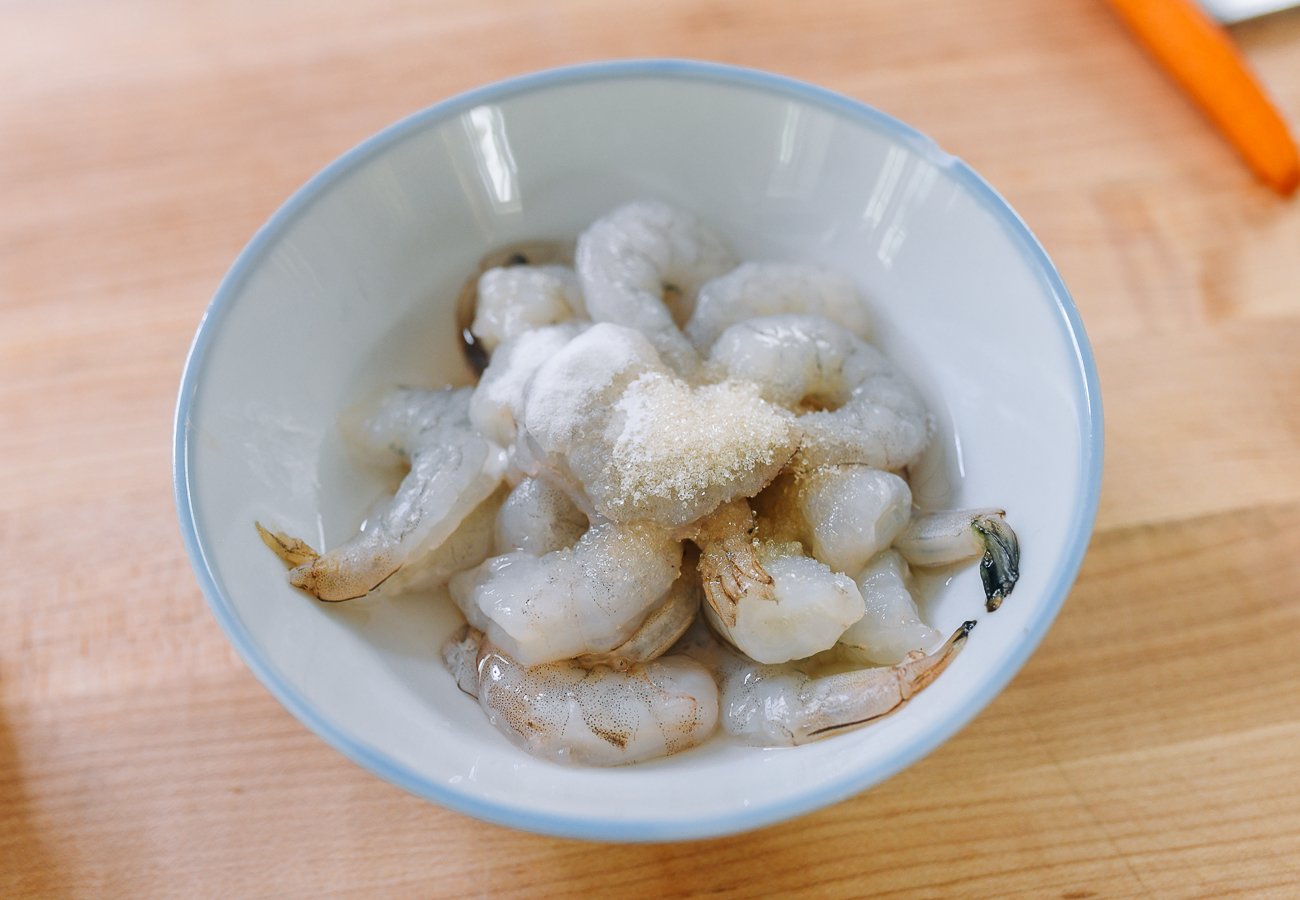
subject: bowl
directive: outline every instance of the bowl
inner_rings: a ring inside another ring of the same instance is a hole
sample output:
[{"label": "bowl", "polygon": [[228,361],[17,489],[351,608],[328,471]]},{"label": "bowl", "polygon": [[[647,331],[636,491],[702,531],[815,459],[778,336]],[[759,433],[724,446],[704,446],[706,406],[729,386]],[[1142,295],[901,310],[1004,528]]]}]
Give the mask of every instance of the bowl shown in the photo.
[{"label": "bowl", "polygon": [[[1095,367],[1078,313],[1044,250],[1008,204],[969,167],[908,126],[855,100],[771,74],[698,62],[658,60],[593,64],[532,74],[468,92],[396,123],[334,161],[290,198],[254,236],[220,285],[197,334],[179,387],[173,472],[181,527],[199,582],[217,620],[255,675],[305,725],[358,764],[417,795],[484,820],[544,833],[601,840],[676,840],[732,833],[782,820],[846,798],[913,764],[962,727],[1004,687],[1040,641],[1068,593],[1087,544],[1099,494],[1102,427]],[[744,258],[821,262],[857,278],[878,320],[878,343],[918,381],[940,423],[936,445],[912,476],[919,498],[933,504],[1005,507],[1023,542],[1022,579],[1000,611],[986,615],[975,568],[930,583],[924,607],[940,631],[973,617],[980,625],[948,672],[896,714],[859,730],[799,748],[760,749],[718,739],[675,757],[614,769],[567,767],[529,757],[499,734],[443,668],[437,648],[460,621],[448,601],[411,598],[325,606],[289,588],[283,567],[256,538],[257,519],[328,547],[346,538],[383,490],[383,479],[350,460],[336,429],[341,412],[387,385],[467,383],[452,309],[459,286],[486,252],[525,238],[575,236],[602,212],[635,198],[656,198],[693,210],[725,234]]]}]

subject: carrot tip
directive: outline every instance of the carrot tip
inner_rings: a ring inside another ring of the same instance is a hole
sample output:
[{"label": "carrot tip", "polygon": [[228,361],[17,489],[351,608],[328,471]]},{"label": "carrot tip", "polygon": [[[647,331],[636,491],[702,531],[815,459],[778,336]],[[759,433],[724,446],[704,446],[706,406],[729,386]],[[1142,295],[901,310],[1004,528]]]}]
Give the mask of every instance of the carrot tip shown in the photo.
[{"label": "carrot tip", "polygon": [[1271,187],[1284,197],[1288,197],[1292,196],[1300,185],[1300,169],[1292,169],[1283,173],[1279,177],[1268,180]]}]

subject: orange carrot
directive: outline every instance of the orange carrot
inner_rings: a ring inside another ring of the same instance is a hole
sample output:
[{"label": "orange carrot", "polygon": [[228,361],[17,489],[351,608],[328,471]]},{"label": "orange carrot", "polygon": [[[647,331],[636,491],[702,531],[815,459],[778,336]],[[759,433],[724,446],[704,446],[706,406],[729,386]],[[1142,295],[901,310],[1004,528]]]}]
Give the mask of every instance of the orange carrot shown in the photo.
[{"label": "orange carrot", "polygon": [[1229,140],[1259,178],[1284,196],[1293,193],[1300,182],[1300,155],[1287,126],[1222,27],[1217,24],[1192,0],[1107,0],[1154,58],[1169,72]]}]

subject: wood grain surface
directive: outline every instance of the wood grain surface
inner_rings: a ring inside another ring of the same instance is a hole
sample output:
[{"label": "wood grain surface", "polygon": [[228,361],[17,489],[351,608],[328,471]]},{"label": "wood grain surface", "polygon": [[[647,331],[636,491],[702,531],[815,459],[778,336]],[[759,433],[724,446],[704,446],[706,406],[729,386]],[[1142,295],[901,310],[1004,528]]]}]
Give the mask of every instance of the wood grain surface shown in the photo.
[{"label": "wood grain surface", "polygon": [[[1095,0],[704,2],[430,2],[3,0],[0,4],[0,663],[0,896],[525,896],[846,895],[1107,897],[1296,896],[1300,856],[1300,206],[1268,194]],[[1022,213],[1061,267],[1095,343],[1107,416],[1107,466],[1098,528],[1077,586],[1045,643],[1007,690],[964,731],[923,762],[850,802],[757,833],[695,844],[598,848],[484,825],[411,797],[359,769],[306,731],[261,688],[231,650],[202,601],[179,539],[170,490],[170,418],[186,348],[220,276],[254,230],[290,192],[336,155],[395,119],[467,87],[533,69],[590,59],[650,55],[694,56],[777,70],[861,98],[916,125],[985,174]],[[1300,11],[1239,26],[1233,32],[1293,123],[1300,118]]]}]

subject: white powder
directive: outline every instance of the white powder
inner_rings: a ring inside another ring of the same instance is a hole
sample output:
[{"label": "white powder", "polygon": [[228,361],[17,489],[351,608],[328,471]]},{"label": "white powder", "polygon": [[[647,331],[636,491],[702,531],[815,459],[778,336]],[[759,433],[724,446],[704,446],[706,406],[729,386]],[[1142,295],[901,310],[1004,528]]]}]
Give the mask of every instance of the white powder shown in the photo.
[{"label": "white powder", "polygon": [[480,433],[504,446],[514,440],[516,420],[523,407],[525,387],[538,368],[555,355],[586,326],[579,323],[565,324],[526,332],[500,346],[495,352],[470,401],[469,414],[471,422]]},{"label": "white powder", "polygon": [[[665,501],[690,505],[723,488],[735,489],[761,470],[765,470],[764,483],[784,463],[792,445],[792,416],[761,398],[754,384],[731,381],[695,388],[680,380],[658,372],[644,374],[631,383],[615,405],[622,428],[613,441],[608,470],[624,503],[639,507]],[[718,503],[732,496],[731,492],[718,495]]]},{"label": "white powder", "polygon": [[570,445],[590,424],[593,413],[603,405],[611,404],[625,380],[620,378],[624,373],[635,375],[648,369],[661,367],[658,355],[647,339],[637,331],[602,322],[593,326],[565,346],[538,369],[527,389],[524,423],[529,433],[546,452],[568,453]]}]

